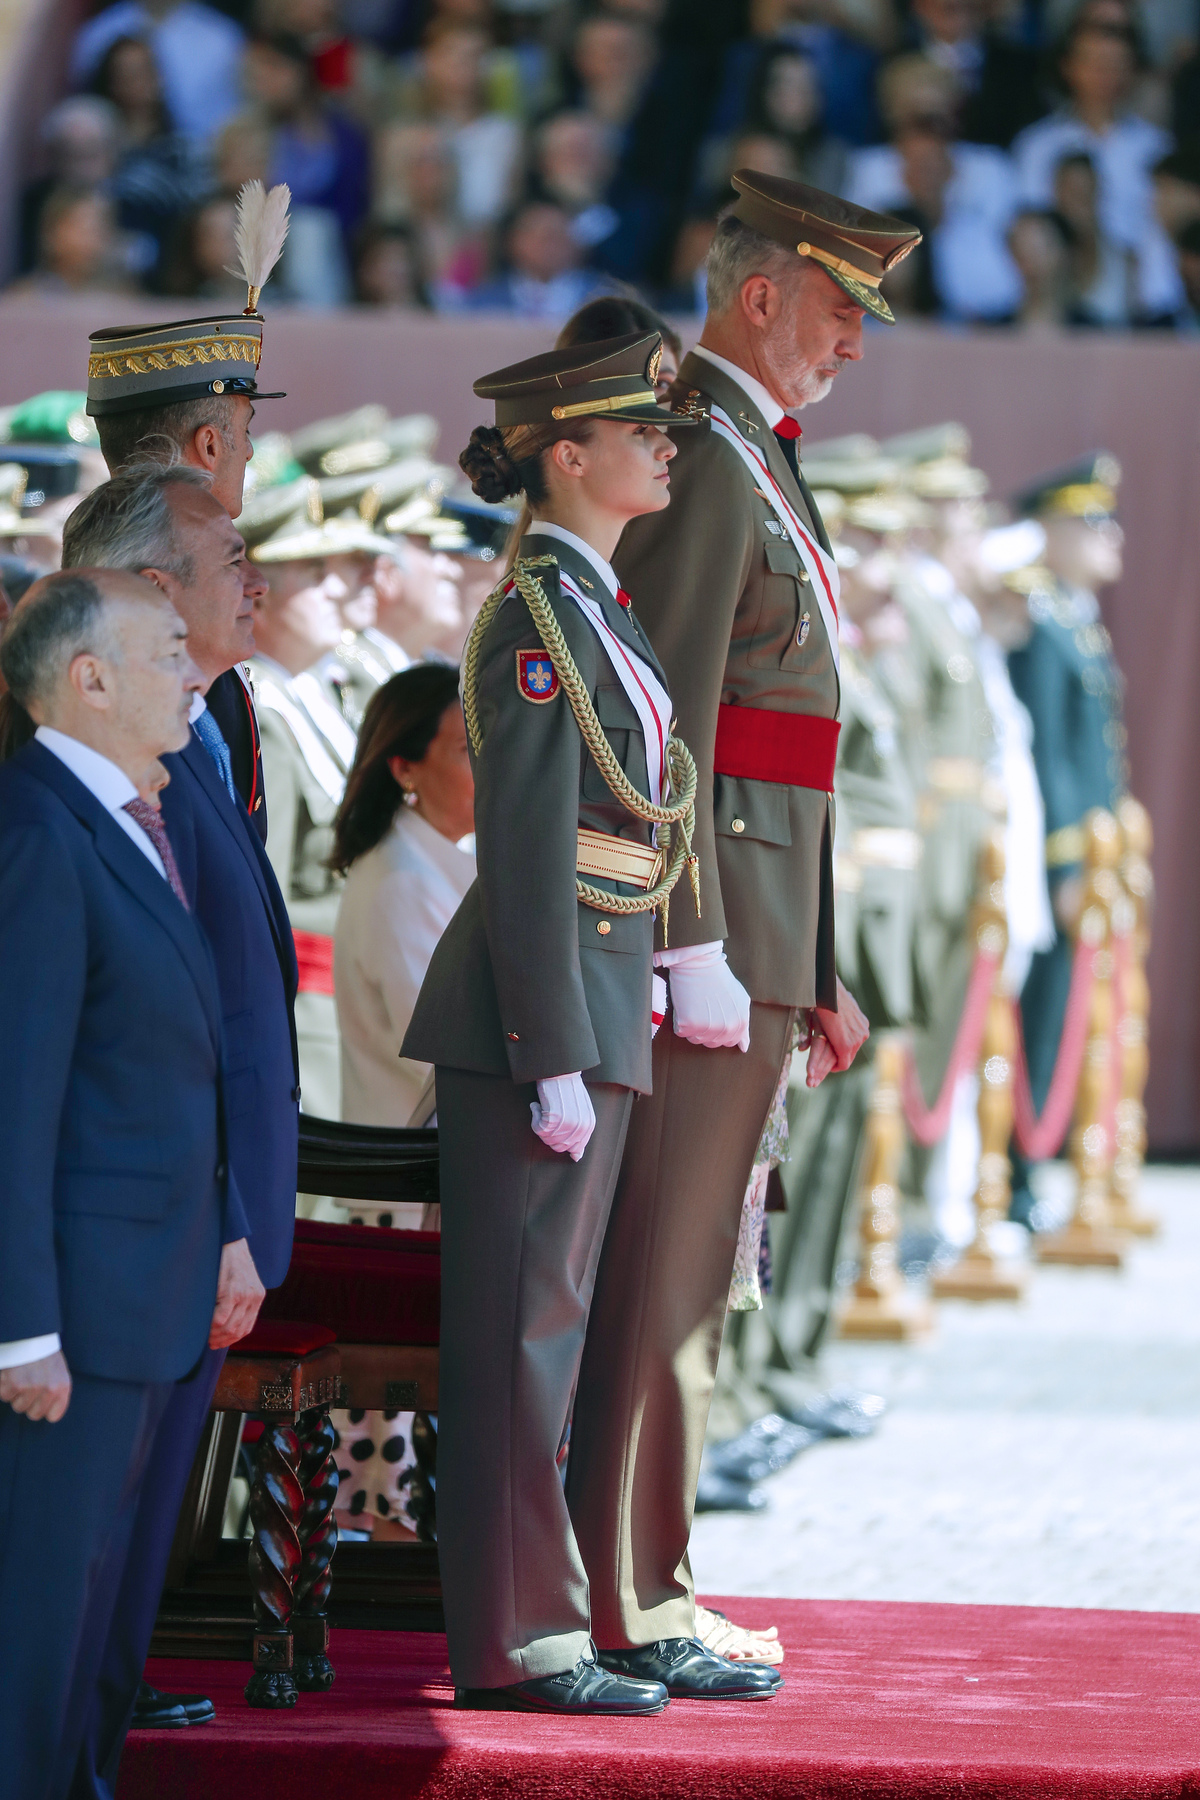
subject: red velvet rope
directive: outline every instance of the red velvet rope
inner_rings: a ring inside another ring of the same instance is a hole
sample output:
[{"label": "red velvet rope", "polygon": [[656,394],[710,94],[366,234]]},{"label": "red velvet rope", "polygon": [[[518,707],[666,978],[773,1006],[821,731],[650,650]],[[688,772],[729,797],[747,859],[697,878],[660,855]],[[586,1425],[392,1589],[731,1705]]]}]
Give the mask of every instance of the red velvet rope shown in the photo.
[{"label": "red velvet rope", "polygon": [[936,1102],[930,1109],[926,1107],[911,1049],[907,1051],[902,1092],[903,1107],[910,1134],[926,1149],[939,1142],[948,1130],[956,1086],[960,1076],[976,1066],[981,1045],[988,1003],[992,993],[1000,956],[979,948],[972,968],[963,1009],[950,1058]]},{"label": "red velvet rope", "polygon": [[[1040,1117],[1033,1106],[1019,1007],[1013,1002],[1016,1044],[1013,1084],[1013,1136],[1023,1155],[1034,1163],[1056,1155],[1070,1126],[1087,1043],[1089,1012],[1097,949],[1080,941],[1075,950],[1070,988],[1055,1066]],[[949,1063],[935,1104],[926,1108],[911,1050],[907,1054],[902,1093],[906,1121],[913,1139],[927,1149],[940,1141],[948,1130],[957,1080],[978,1061],[986,1015],[999,958],[979,950],[973,966],[964,1006]],[[1102,1121],[1110,1152],[1116,1143],[1116,1106],[1120,1080],[1120,1041],[1125,1009],[1125,981],[1129,955],[1129,938],[1122,935],[1111,939],[1114,966],[1109,1059],[1110,1077]]]},{"label": "red velvet rope", "polygon": [[1089,1009],[1097,949],[1080,942],[1076,945],[1069,992],[1055,1065],[1042,1113],[1039,1118],[1032,1099],[1019,1007],[1014,1006],[1017,1042],[1013,1087],[1013,1136],[1024,1157],[1035,1163],[1057,1154],[1069,1128],[1087,1042]]}]

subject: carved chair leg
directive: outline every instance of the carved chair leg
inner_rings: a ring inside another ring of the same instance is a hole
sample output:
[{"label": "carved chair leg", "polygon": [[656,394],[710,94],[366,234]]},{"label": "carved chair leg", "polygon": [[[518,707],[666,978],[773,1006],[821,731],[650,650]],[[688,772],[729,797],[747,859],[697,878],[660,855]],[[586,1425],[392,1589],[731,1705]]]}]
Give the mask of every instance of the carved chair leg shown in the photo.
[{"label": "carved chair leg", "polygon": [[339,1479],[334,1456],[335,1435],[327,1406],[302,1412],[298,1422],[300,1448],[299,1479],[305,1496],[300,1528],[301,1564],[295,1584],[294,1633],[296,1686],[302,1691],[324,1691],[331,1687],[336,1675],[328,1655],[329,1635],[327,1609],[331,1583],[331,1562],[338,1543],[338,1529],[333,1514]]},{"label": "carved chair leg", "polygon": [[409,1508],[416,1525],[417,1536],[423,1543],[436,1544],[437,1534],[436,1507],[436,1472],[437,1430],[436,1415],[419,1411],[414,1414],[411,1436],[416,1466],[411,1480]]},{"label": "carved chair leg", "polygon": [[305,1499],[297,1472],[301,1453],[297,1432],[289,1420],[267,1421],[259,1446],[250,1498],[250,1515],[254,1533],[249,1554],[249,1571],[255,1614],[252,1675],[244,1691],[250,1706],[275,1709],[296,1705],[297,1687],[293,1674],[292,1624],[295,1580],[301,1563],[300,1527]]}]

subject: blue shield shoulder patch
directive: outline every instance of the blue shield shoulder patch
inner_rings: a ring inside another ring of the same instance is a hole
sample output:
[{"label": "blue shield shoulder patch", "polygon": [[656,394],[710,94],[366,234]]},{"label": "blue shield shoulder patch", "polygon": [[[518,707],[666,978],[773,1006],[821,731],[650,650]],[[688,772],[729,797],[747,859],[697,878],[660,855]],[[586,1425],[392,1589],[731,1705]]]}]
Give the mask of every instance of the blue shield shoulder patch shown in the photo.
[{"label": "blue shield shoulder patch", "polygon": [[560,681],[549,656],[545,651],[520,650],[516,650],[517,675],[517,686],[522,697],[536,705],[552,701],[559,691]]}]

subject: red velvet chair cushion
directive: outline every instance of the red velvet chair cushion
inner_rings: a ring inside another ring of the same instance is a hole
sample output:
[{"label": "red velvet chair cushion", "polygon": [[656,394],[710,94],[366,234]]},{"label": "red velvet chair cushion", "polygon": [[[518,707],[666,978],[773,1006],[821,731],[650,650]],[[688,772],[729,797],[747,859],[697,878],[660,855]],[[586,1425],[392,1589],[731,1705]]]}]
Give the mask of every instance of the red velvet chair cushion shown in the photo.
[{"label": "red velvet chair cushion", "polygon": [[440,1236],[436,1233],[405,1232],[386,1228],[337,1225],[297,1220],[291,1264],[283,1285],[267,1294],[260,1317],[264,1322],[303,1319],[329,1328],[342,1342],[437,1345],[440,1333]]}]

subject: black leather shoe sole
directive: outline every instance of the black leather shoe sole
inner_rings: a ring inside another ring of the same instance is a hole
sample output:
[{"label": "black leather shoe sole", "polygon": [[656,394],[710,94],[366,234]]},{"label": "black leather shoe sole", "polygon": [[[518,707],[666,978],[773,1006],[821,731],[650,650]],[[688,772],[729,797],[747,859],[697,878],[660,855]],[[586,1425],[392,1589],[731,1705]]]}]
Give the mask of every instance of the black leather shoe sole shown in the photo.
[{"label": "black leather shoe sole", "polygon": [[192,1723],[182,1706],[177,1704],[137,1706],[130,1722],[130,1729],[160,1729],[183,1728]]},{"label": "black leather shoe sole", "polygon": [[619,1716],[655,1716],[665,1711],[669,1701],[665,1699],[657,1705],[627,1704],[610,1705],[587,1701],[559,1705],[543,1701],[516,1688],[482,1689],[455,1688],[454,1706],[458,1709],[468,1710],[533,1712],[566,1716],[598,1715]]}]

